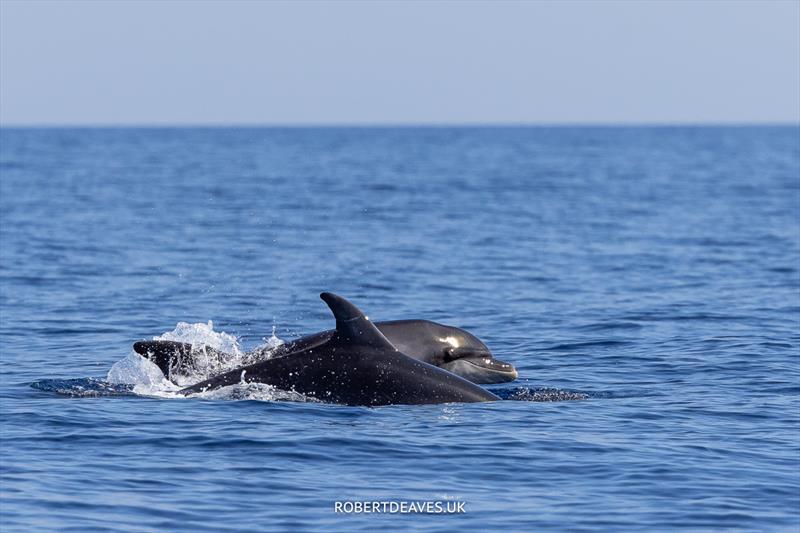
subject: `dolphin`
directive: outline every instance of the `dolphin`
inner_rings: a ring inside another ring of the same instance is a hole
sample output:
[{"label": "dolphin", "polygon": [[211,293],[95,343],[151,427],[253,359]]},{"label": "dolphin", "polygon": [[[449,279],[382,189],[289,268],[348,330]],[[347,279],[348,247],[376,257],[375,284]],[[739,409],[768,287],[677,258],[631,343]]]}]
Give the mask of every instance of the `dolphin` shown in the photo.
[{"label": "dolphin", "polygon": [[336,327],[329,336],[322,336],[315,342],[283,356],[278,356],[233,370],[180,390],[184,394],[198,393],[240,383],[262,383],[287,391],[294,391],[323,402],[357,406],[375,406],[399,404],[425,404],[496,401],[499,397],[475,384],[450,372],[410,357],[397,349],[377,327],[353,304],[344,298],[324,291],[320,296],[329,307],[336,320]]},{"label": "dolphin", "polygon": [[[444,369],[479,384],[493,384],[511,381],[517,378],[518,373],[512,365],[494,358],[492,353],[482,341],[463,329],[426,320],[396,320],[373,323],[392,345],[408,356]],[[233,356],[206,346],[200,347],[173,341],[142,341],[134,344],[134,350],[139,354],[153,361],[170,380],[196,374],[201,362],[220,367]],[[261,348],[244,354],[243,361],[254,363],[264,359],[283,356],[321,344],[331,339],[336,330],[328,330],[293,340],[274,348]]]},{"label": "dolphin", "polygon": [[[411,357],[447,370],[479,384],[501,383],[515,380],[518,375],[516,370],[512,365],[494,358],[492,353],[482,341],[470,333],[462,329],[426,320],[396,320],[373,323],[380,331],[398,350]],[[290,353],[303,347],[315,345],[330,338],[336,331],[329,330],[300,338],[284,344],[270,352],[270,356]]]}]

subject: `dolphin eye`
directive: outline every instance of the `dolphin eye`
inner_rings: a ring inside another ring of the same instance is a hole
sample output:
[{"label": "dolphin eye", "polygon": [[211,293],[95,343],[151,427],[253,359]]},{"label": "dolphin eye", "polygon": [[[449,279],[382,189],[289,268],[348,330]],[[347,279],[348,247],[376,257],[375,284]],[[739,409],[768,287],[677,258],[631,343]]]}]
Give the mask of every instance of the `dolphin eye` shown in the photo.
[{"label": "dolphin eye", "polygon": [[464,357],[469,355],[469,352],[462,348],[454,347],[448,347],[444,349],[444,356],[445,362],[448,362],[463,358]]}]

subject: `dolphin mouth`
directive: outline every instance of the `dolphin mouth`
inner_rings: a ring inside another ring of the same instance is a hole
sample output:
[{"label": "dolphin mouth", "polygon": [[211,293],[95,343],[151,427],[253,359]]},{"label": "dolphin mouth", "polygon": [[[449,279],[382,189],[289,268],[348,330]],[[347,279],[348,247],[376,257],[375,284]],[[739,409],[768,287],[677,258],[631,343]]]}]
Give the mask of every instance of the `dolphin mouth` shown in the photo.
[{"label": "dolphin mouth", "polygon": [[475,383],[482,384],[490,384],[503,383],[513,381],[518,378],[518,373],[513,365],[500,361],[492,357],[483,355],[484,356],[465,357],[446,363],[441,367]]}]

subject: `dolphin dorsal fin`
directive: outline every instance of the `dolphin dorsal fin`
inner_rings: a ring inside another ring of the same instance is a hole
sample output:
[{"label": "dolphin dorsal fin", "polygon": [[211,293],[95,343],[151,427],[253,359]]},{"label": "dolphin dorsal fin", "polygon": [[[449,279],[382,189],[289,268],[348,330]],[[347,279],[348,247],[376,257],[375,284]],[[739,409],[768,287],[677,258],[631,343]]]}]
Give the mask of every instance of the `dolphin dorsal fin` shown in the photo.
[{"label": "dolphin dorsal fin", "polygon": [[398,350],[391,343],[365,315],[360,309],[346,299],[333,293],[323,292],[320,297],[330,308],[336,320],[336,328],[337,336],[340,340],[355,344],[369,345],[375,347],[383,347],[394,351]]}]

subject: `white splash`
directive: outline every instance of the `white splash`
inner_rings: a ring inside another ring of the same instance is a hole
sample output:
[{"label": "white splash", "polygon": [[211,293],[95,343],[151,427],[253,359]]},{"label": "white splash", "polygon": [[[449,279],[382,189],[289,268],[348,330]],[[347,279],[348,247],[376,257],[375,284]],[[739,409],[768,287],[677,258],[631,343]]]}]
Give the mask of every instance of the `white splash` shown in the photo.
[{"label": "white splash", "polygon": [[180,388],[166,379],[160,369],[154,363],[132,351],[127,356],[114,364],[108,372],[106,381],[113,384],[126,384],[133,385],[133,392],[140,395],[151,396],[171,395]]},{"label": "white splash", "polygon": [[[203,353],[202,347],[209,347],[225,355],[219,358],[200,355],[191,375],[182,376],[173,383],[166,378],[157,365],[132,351],[125,357],[113,365],[109,371],[106,379],[109,383],[133,385],[133,392],[143,396],[163,398],[183,398],[187,397],[177,392],[182,388],[202,381],[212,376],[249,365],[272,356],[276,348],[285,343],[277,337],[274,326],[271,337],[262,339],[262,343],[249,352],[244,351],[235,335],[214,330],[212,320],[206,323],[178,323],[173,330],[154,337],[153,340],[167,340],[191,344]],[[189,396],[206,399],[256,400],[267,401],[310,401],[304,395],[295,392],[278,390],[265,384],[243,382],[229,387],[193,394]]]},{"label": "white splash", "polygon": [[114,364],[109,371],[107,375],[106,381],[113,384],[125,384],[155,386],[161,386],[164,382],[168,383],[160,369],[152,362],[131,351],[127,356]]},{"label": "white splash", "polygon": [[275,349],[284,344],[284,341],[276,336],[276,328],[277,327],[273,326],[272,333],[269,338],[262,338],[262,344],[258,345],[252,352],[260,352],[264,354],[264,359],[268,359],[274,353]]},{"label": "white splash", "polygon": [[209,320],[207,323],[196,323],[192,324],[185,322],[179,322],[173,331],[165,333],[161,335],[153,337],[153,340],[161,340],[181,342],[199,346],[208,346],[222,352],[241,356],[243,353],[237,338],[233,335],[223,332],[216,332],[213,328],[213,322]]}]

